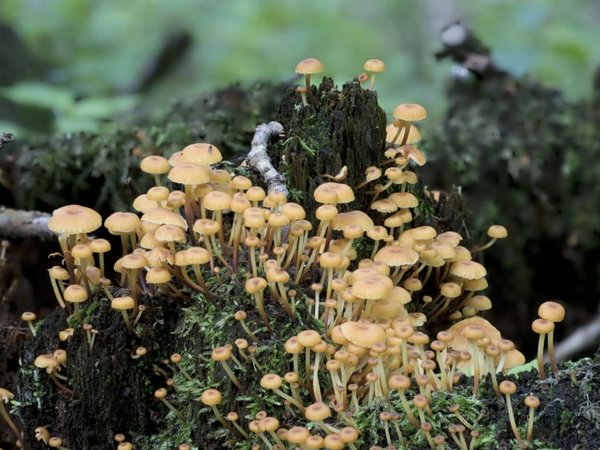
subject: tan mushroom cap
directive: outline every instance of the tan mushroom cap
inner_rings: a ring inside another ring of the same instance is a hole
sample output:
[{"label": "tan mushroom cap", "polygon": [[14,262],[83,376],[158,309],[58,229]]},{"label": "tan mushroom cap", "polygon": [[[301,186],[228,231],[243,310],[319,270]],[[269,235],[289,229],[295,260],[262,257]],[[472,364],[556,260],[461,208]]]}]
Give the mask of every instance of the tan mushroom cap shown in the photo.
[{"label": "tan mushroom cap", "polygon": [[89,245],[90,245],[91,250],[95,253],[105,253],[111,250],[111,246],[110,242],[105,239],[99,238],[92,240]]},{"label": "tan mushroom cap", "polygon": [[[409,144],[413,144],[419,142],[421,139],[421,134],[416,126],[411,125],[406,143]],[[399,127],[393,122],[386,126],[386,142],[392,142],[392,141],[398,132]],[[404,135],[407,132],[405,126],[401,131],[395,143],[400,143],[403,141]]]},{"label": "tan mushroom cap", "polygon": [[155,248],[162,248],[163,244],[155,237],[154,233],[146,233],[141,239],[139,243],[140,247],[147,250],[151,250]]},{"label": "tan mushroom cap", "polygon": [[69,279],[69,274],[67,270],[62,267],[58,266],[54,266],[47,270],[48,271],[51,278],[60,280],[65,281]]},{"label": "tan mushroom cap", "polygon": [[500,225],[493,225],[488,228],[487,233],[488,236],[493,239],[503,239],[507,237],[508,236],[508,232],[506,228],[504,226]]},{"label": "tan mushroom cap", "polygon": [[436,242],[447,244],[453,247],[457,247],[462,239],[462,237],[460,234],[453,231],[447,231],[437,235],[435,238]]},{"label": "tan mushroom cap", "polygon": [[375,300],[382,299],[387,296],[391,292],[394,285],[391,279],[386,276],[377,274],[377,275],[374,274],[360,279],[353,283],[351,290],[352,294],[357,297],[363,299]]},{"label": "tan mushroom cap", "polygon": [[334,220],[332,228],[338,231],[343,231],[344,228],[349,225],[357,225],[361,227],[366,232],[367,232],[374,227],[373,220],[364,212],[355,210],[349,212],[339,213]]},{"label": "tan mushroom cap", "polygon": [[222,399],[222,395],[218,390],[214,389],[208,389],[202,393],[200,399],[202,403],[208,406],[215,406],[221,403]]},{"label": "tan mushroom cap", "polygon": [[396,302],[398,302],[403,305],[411,302],[412,300],[410,293],[404,288],[399,286],[394,286],[390,292],[384,299],[389,300]]},{"label": "tan mushroom cap", "polygon": [[413,238],[418,241],[433,239],[436,237],[437,233],[433,227],[429,226],[419,226],[410,230]]},{"label": "tan mushroom cap", "polygon": [[310,433],[306,427],[298,426],[294,426],[288,430],[287,435],[287,441],[292,444],[300,444],[304,443],[306,439],[310,436]]},{"label": "tan mushroom cap", "polygon": [[[426,164],[427,160],[423,152],[416,147],[412,144],[407,144],[401,147],[402,153],[404,157],[415,162],[418,166],[422,166]],[[407,181],[408,183],[408,178]]]},{"label": "tan mushroom cap", "polygon": [[485,277],[487,274],[485,267],[479,263],[471,260],[465,260],[461,261],[457,261],[452,264],[450,268],[450,273],[455,276],[465,279],[470,280],[479,279]]},{"label": "tan mushroom cap", "polygon": [[3,388],[0,388],[0,401],[1,399],[3,403],[7,403],[14,398],[14,394],[7,390]]},{"label": "tan mushroom cap", "polygon": [[310,405],[305,409],[305,416],[307,420],[319,422],[331,417],[331,410],[326,404],[321,402],[317,402]]},{"label": "tan mushroom cap", "polygon": [[117,310],[121,311],[125,310],[132,309],[135,307],[135,302],[133,298],[129,296],[125,296],[121,297],[115,297],[111,302],[111,308]]},{"label": "tan mushroom cap", "polygon": [[410,103],[404,103],[397,106],[393,111],[393,117],[404,121],[409,122],[424,120],[427,116],[427,111],[422,105]]},{"label": "tan mushroom cap", "polygon": [[157,207],[157,203],[148,199],[147,194],[141,194],[135,198],[132,205],[135,210],[139,212],[144,213],[152,209]]},{"label": "tan mushroom cap", "polygon": [[205,195],[202,201],[202,205],[208,210],[212,211],[229,209],[231,205],[232,200],[232,196],[224,192],[220,191],[212,191]]},{"label": "tan mushroom cap", "polygon": [[564,307],[557,302],[553,301],[547,301],[540,305],[538,309],[538,314],[541,318],[555,322],[560,322],[564,319],[565,315],[565,311]]},{"label": "tan mushroom cap", "polygon": [[136,214],[127,212],[116,212],[112,214],[105,220],[104,225],[110,233],[114,235],[126,233],[133,233],[140,227],[141,223],[139,218]]},{"label": "tan mushroom cap", "polygon": [[182,161],[189,162],[204,166],[208,166],[222,161],[222,155],[219,149],[214,145],[207,143],[197,143],[186,146],[181,152],[182,156]]},{"label": "tan mushroom cap", "polygon": [[375,255],[374,261],[381,261],[393,267],[402,266],[411,266],[417,262],[419,258],[418,253],[408,248],[391,245],[381,248]]},{"label": "tan mushroom cap", "polygon": [[52,216],[48,222],[48,228],[56,233],[63,234],[71,234],[90,233],[98,229],[102,224],[102,218],[97,212],[90,208],[78,205],[67,205],[54,210]]},{"label": "tan mushroom cap", "polygon": [[417,207],[419,203],[417,198],[413,194],[406,192],[398,192],[391,194],[388,198],[396,204],[400,208],[412,208]]},{"label": "tan mushroom cap", "polygon": [[133,253],[135,254],[128,254],[120,259],[122,268],[125,269],[132,270],[136,269],[140,269],[148,265],[147,259],[142,255]]},{"label": "tan mushroom cap", "polygon": [[380,73],[384,71],[385,70],[385,66],[384,62],[379,59],[369,59],[364,63],[363,67],[365,71],[370,72]]},{"label": "tan mushroom cap", "polygon": [[310,57],[304,59],[297,64],[295,68],[295,72],[299,74],[315,74],[323,72],[323,64],[316,58]]},{"label": "tan mushroom cap", "polygon": [[304,330],[300,332],[296,335],[297,342],[304,347],[308,347],[310,348],[321,343],[322,341],[320,334],[314,330]]},{"label": "tan mushroom cap", "polygon": [[488,310],[492,308],[492,303],[488,296],[482,295],[477,295],[468,299],[464,302],[464,306],[468,306],[473,308],[477,311],[484,311]]},{"label": "tan mushroom cap", "polygon": [[161,156],[157,155],[151,155],[151,156],[144,157],[140,163],[140,168],[143,172],[154,175],[158,175],[167,173],[171,169],[167,159]]},{"label": "tan mushroom cap", "polygon": [[47,353],[49,354],[44,354],[40,355],[35,358],[34,363],[35,367],[43,369],[53,369],[58,366],[58,362],[52,353]]},{"label": "tan mushroom cap", "polygon": [[365,321],[354,322],[350,321],[340,325],[340,329],[345,338],[351,343],[360,347],[369,348],[375,344],[381,342],[385,342],[386,337],[386,333],[384,328],[377,324]]},{"label": "tan mushroom cap", "polygon": [[264,290],[268,285],[267,280],[261,277],[254,277],[248,279],[245,284],[245,288],[246,292],[252,294],[260,292]]},{"label": "tan mushroom cap", "polygon": [[154,233],[154,237],[160,242],[166,243],[167,242],[185,242],[187,238],[184,230],[180,227],[176,225],[165,224],[160,226]]},{"label": "tan mushroom cap", "polygon": [[239,174],[232,179],[230,183],[230,187],[234,189],[242,191],[246,191],[252,187],[252,181],[248,178]]},{"label": "tan mushroom cap", "polygon": [[84,302],[88,299],[88,295],[86,290],[83,286],[76,284],[67,286],[65,290],[63,295],[65,300],[71,303],[80,303]]},{"label": "tan mushroom cap", "polygon": [[144,213],[141,219],[143,222],[147,222],[153,224],[161,225],[165,224],[176,225],[186,230],[188,229],[187,223],[183,217],[177,213],[169,209],[165,208],[160,208],[156,207]]},{"label": "tan mushroom cap", "polygon": [[[201,247],[190,247],[186,249],[177,253],[176,256],[176,265],[199,265],[206,264],[210,259],[210,253],[205,249]],[[180,259],[178,262],[178,254]],[[180,262],[184,263],[186,264],[180,264]],[[181,260],[182,257],[185,260]]]},{"label": "tan mushroom cap", "polygon": [[261,378],[260,383],[263,388],[269,390],[279,389],[281,386],[283,382],[280,376],[275,374],[266,374]]},{"label": "tan mushroom cap", "polygon": [[170,271],[162,267],[151,267],[146,274],[145,278],[147,283],[152,284],[159,284],[168,283],[172,277]]},{"label": "tan mushroom cap", "polygon": [[167,200],[170,192],[167,187],[161,186],[154,186],[149,189],[146,194],[148,200],[152,202],[162,202]]},{"label": "tan mushroom cap", "polygon": [[208,183],[210,182],[210,169],[208,166],[204,166],[190,162],[183,162],[173,166],[168,175],[168,179],[176,183],[179,183],[185,185],[198,185]]}]

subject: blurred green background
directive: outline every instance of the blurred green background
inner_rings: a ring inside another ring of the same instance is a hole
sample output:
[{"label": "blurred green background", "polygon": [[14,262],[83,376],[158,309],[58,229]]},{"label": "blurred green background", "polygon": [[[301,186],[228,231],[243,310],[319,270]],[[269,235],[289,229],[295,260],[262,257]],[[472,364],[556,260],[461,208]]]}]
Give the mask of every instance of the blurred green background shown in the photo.
[{"label": "blurred green background", "polygon": [[[355,0],[229,0],[225,1],[181,0],[1,0],[0,5],[0,103],[0,130],[11,130],[24,137],[42,133],[97,129],[102,122],[141,103],[159,109],[175,98],[183,98],[237,81],[247,82],[258,79],[289,80],[296,62],[309,55],[322,59],[326,73],[340,83],[362,72],[362,61],[375,56],[386,61],[387,71],[376,81],[385,110],[402,101],[417,101],[429,107],[434,124],[444,111],[444,81],[451,63],[437,64],[432,54],[439,48],[439,30],[457,19],[463,20],[492,50],[498,64],[516,74],[527,74],[564,91],[572,100],[590,96],[593,69],[600,61],[597,24],[600,18],[600,3],[593,0],[558,2],[554,0],[382,0],[370,2]],[[158,56],[164,48],[170,49],[163,60]]]}]

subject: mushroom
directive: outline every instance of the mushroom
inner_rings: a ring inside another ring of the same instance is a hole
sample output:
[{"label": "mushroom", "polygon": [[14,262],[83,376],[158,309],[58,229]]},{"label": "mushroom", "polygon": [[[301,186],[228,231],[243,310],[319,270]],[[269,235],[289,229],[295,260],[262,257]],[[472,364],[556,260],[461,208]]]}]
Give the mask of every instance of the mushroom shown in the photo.
[{"label": "mushroom", "polygon": [[305,75],[305,80],[306,90],[309,96],[311,102],[316,112],[318,108],[312,91],[311,82],[310,84],[311,75],[321,73],[323,70],[323,65],[318,59],[314,58],[307,58],[297,63],[295,70],[296,73]]}]

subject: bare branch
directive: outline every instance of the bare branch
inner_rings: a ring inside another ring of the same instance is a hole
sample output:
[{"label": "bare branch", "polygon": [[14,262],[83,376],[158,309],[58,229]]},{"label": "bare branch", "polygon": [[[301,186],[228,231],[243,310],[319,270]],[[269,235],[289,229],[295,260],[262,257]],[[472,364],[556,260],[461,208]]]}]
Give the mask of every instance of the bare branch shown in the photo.
[{"label": "bare branch", "polygon": [[267,152],[268,143],[270,138],[274,136],[279,136],[283,131],[283,126],[278,122],[273,121],[267,124],[262,124],[257,126],[251,145],[251,149],[246,158],[245,162],[247,166],[257,171],[265,182],[268,192],[275,191],[281,191],[288,195],[289,193],[286,185],[284,176],[275,169]]},{"label": "bare branch", "polygon": [[0,237],[9,239],[26,238],[33,238],[47,240],[55,238],[56,234],[48,229],[48,221],[51,216],[46,213],[35,211],[29,211],[17,210],[0,207]]}]

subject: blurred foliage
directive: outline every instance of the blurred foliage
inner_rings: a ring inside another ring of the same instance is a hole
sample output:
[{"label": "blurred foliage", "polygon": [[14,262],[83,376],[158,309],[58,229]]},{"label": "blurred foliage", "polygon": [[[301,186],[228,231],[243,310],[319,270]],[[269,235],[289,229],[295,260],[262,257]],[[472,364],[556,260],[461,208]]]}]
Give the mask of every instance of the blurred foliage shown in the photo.
[{"label": "blurred foliage", "polygon": [[[0,188],[0,196],[8,201],[11,196],[15,206],[24,209],[53,210],[67,201],[88,205],[105,212],[127,209],[136,194],[149,189],[148,181],[140,180],[139,161],[148,154],[161,154],[169,156],[191,142],[208,141],[215,144],[228,159],[248,149],[256,124],[273,118],[284,89],[283,85],[257,83],[244,89],[234,85],[211,94],[173,103],[166,111],[138,110],[135,115],[123,119],[120,123],[103,126],[99,132],[78,132],[55,137],[34,139],[28,146],[10,148],[0,156],[0,169],[10,176],[9,195],[5,194],[6,186]],[[98,100],[94,106],[91,102],[88,111],[103,111],[103,103]],[[68,95],[63,93],[66,107],[70,106]]]},{"label": "blurred foliage", "polygon": [[[275,0],[185,1],[148,0],[132,2],[126,9],[118,0],[97,1],[63,0],[3,0],[0,4],[0,17],[15,28],[37,59],[44,62],[45,71],[37,74],[37,81],[70,91],[75,99],[93,98],[113,101],[114,97],[134,92],[153,65],[158,51],[172,36],[187,32],[191,39],[191,48],[150,91],[146,100],[159,107],[175,95],[181,97],[221,87],[230,82],[262,79],[283,80],[289,78],[297,61],[308,55],[319,57],[325,64],[326,74],[336,79],[348,80],[362,70],[362,62],[371,57],[380,57],[387,63],[387,73],[377,79],[382,105],[387,111],[399,101],[418,101],[426,105],[434,116],[440,117],[444,107],[442,83],[446,69],[436,64],[430,55],[439,46],[437,32],[455,19],[464,19],[495,50],[499,63],[517,74],[530,73],[543,82],[555,85],[572,97],[588,96],[590,89],[581,79],[590,79],[594,64],[600,61],[600,48],[596,44],[600,8],[594,0],[559,2],[549,0],[484,0],[476,2],[465,0],[430,0],[419,2],[407,0],[384,0],[369,3],[356,0],[311,0],[283,2]],[[58,120],[54,129],[69,132],[75,125],[87,130],[96,128],[93,122],[104,117],[83,118],[78,125],[71,120]],[[13,116],[11,123],[19,122],[25,132],[31,128],[22,118]],[[0,110],[0,123],[12,118]],[[14,76],[12,82],[24,80],[22,76]]]}]

